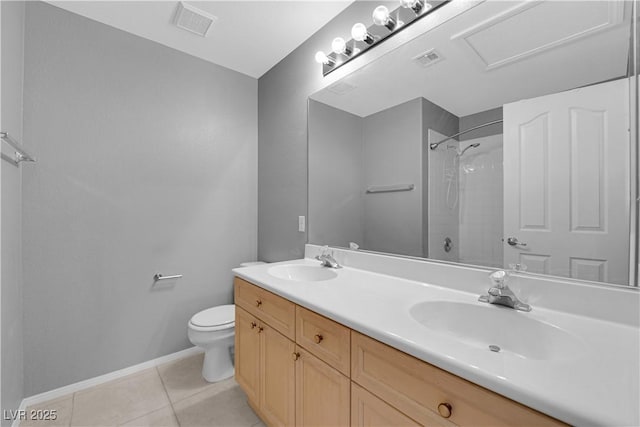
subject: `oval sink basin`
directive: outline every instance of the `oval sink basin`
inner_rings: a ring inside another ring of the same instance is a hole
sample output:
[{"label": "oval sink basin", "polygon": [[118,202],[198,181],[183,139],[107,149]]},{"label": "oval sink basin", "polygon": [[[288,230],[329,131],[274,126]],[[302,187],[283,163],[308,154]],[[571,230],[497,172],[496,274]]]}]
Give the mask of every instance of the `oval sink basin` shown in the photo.
[{"label": "oval sink basin", "polygon": [[323,281],[332,279],[337,277],[337,273],[329,268],[320,266],[304,265],[299,265],[293,264],[291,265],[281,265],[272,267],[268,269],[268,273],[273,276],[282,279],[294,281],[302,281],[306,282],[313,281]]},{"label": "oval sink basin", "polygon": [[529,314],[506,308],[481,303],[475,304],[447,301],[429,301],[416,304],[410,310],[410,314],[416,321],[435,332],[443,334],[475,347],[499,353],[510,353],[522,358],[541,360],[575,358],[582,352],[582,343],[577,337],[554,325],[531,318]]}]

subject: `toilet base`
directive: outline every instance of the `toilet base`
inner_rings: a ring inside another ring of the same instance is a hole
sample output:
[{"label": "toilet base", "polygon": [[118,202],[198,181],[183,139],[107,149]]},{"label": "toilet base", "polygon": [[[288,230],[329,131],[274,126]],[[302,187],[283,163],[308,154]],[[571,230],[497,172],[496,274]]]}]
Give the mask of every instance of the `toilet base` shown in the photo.
[{"label": "toilet base", "polygon": [[231,359],[230,348],[227,346],[216,346],[205,351],[202,373],[203,378],[208,382],[217,382],[232,377],[235,371]]}]

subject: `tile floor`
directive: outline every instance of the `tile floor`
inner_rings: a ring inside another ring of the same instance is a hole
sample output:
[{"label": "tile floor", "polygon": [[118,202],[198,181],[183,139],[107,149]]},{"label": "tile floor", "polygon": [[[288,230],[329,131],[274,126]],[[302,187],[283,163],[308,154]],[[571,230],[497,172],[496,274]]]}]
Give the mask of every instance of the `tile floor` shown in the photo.
[{"label": "tile floor", "polygon": [[201,375],[203,354],[198,354],[137,373],[37,405],[28,408],[27,414],[31,410],[56,410],[58,418],[54,421],[25,420],[20,423],[20,427],[35,426],[193,426],[264,427],[262,423],[246,402],[246,397],[233,378],[213,384],[205,382]]}]

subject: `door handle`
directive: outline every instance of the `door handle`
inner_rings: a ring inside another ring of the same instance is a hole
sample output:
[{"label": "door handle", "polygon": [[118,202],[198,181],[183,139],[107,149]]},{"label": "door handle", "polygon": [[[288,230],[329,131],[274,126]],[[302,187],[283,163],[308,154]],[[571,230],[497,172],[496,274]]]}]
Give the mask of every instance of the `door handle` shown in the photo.
[{"label": "door handle", "polygon": [[527,246],[527,244],[522,242],[519,242],[517,238],[513,237],[508,237],[507,240],[507,244],[511,246]]}]

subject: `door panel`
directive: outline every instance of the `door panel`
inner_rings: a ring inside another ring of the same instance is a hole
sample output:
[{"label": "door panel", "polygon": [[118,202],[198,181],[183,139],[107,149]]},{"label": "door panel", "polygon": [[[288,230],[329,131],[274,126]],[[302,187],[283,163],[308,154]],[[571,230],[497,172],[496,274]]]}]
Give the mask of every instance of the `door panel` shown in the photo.
[{"label": "door panel", "polygon": [[258,396],[260,386],[260,368],[259,364],[260,350],[260,341],[258,333],[257,324],[258,320],[236,305],[235,330],[235,378],[238,383],[246,394],[248,399],[256,405],[259,403]]},{"label": "door panel", "polygon": [[292,426],[295,422],[295,363],[292,358],[295,348],[295,344],[277,331],[266,324],[261,324],[262,329],[259,334],[261,343],[261,366],[262,378],[260,398],[260,409],[268,425],[272,426]]},{"label": "door panel", "polygon": [[[561,276],[623,284],[628,284],[629,216],[629,119],[628,80],[623,79],[504,105],[504,233],[505,241],[504,260],[505,266],[514,263],[526,264],[529,271]],[[506,243],[506,237],[516,237],[521,244],[511,245]]]},{"label": "door panel", "polygon": [[300,356],[296,363],[296,426],[350,426],[350,379],[300,347],[296,348]]}]

